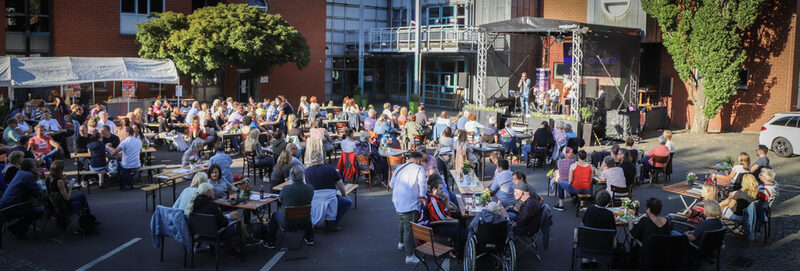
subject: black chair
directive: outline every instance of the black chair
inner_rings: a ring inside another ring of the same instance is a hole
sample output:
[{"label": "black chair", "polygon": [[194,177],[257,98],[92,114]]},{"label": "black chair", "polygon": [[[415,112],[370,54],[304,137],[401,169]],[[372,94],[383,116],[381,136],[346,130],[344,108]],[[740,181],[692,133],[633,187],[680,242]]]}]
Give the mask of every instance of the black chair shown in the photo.
[{"label": "black chair", "polygon": [[545,239],[550,237],[543,234],[543,228],[545,228],[545,223],[552,223],[552,216],[548,219],[545,214],[545,209],[547,212],[551,212],[551,207],[547,204],[543,203],[540,205],[542,210],[542,214],[540,218],[540,227],[538,231],[534,234],[522,235],[514,235],[516,243],[514,244],[521,244],[522,246],[520,250],[517,250],[517,256],[521,255],[527,251],[532,250],[538,262],[540,263],[542,262],[541,257],[539,254],[539,247],[536,243],[536,239],[541,239],[542,244],[545,249],[547,248],[547,243],[550,241]]},{"label": "black chair", "polygon": [[263,166],[259,166],[255,164],[256,159],[255,152],[246,151],[244,153],[245,161],[243,169],[247,172],[247,177],[253,176],[254,183],[263,178],[266,174],[270,174],[271,168],[265,165]]},{"label": "black chair", "polygon": [[670,157],[666,166],[666,173],[665,171],[666,178],[666,182],[669,183],[671,182],[671,175],[673,172],[673,162],[675,154],[676,153],[670,153]]},{"label": "black chair", "polygon": [[[10,210],[17,207],[33,204],[33,202],[24,202],[11,205],[4,208],[0,210],[0,248],[2,248],[2,236],[5,232],[7,228],[8,224],[10,224],[15,221],[16,221],[22,218],[9,218],[6,213]],[[32,226],[34,229],[34,239],[36,239],[35,220]]]},{"label": "black chair", "polygon": [[720,260],[724,238],[727,229],[723,227],[719,229],[711,231],[706,231],[701,238],[699,246],[694,243],[690,243],[695,250],[696,254],[695,256],[696,262],[690,266],[699,267],[700,260],[705,259],[712,263],[716,263],[716,270],[719,271],[720,264]]},{"label": "black chair", "polygon": [[545,165],[547,157],[549,157],[550,149],[551,146],[545,145],[536,144],[532,144],[530,152],[527,157],[528,157],[526,163],[526,168],[530,168],[531,163],[532,159],[533,161],[534,172],[536,167],[541,167]]},{"label": "black chair", "polygon": [[674,235],[652,234],[644,244],[641,250],[640,266],[642,270],[687,270],[689,266],[689,241],[685,235]]},{"label": "black chair", "polygon": [[489,255],[502,264],[503,270],[514,270],[516,262],[516,250],[513,240],[509,238],[508,223],[488,223],[478,222],[477,232],[471,232],[466,245],[464,259],[464,266],[465,270],[473,271],[476,267],[476,262],[479,258]]},{"label": "black chair", "polygon": [[[285,240],[286,234],[287,232],[294,233],[301,233],[305,234],[305,230],[309,227],[311,227],[311,220],[310,215],[311,205],[305,205],[303,206],[285,206],[283,216],[284,225],[279,227],[282,233],[282,241]],[[304,237],[300,237],[301,243],[299,248],[290,248],[290,250],[298,250],[305,247],[305,256],[289,258],[286,260],[295,260],[308,258],[308,247],[303,240]]]},{"label": "black chair", "polygon": [[620,187],[612,185],[609,185],[611,189],[612,193],[611,195],[612,197],[612,206],[621,206],[622,198],[626,197],[631,198],[632,198],[632,187]]},{"label": "black chair", "polygon": [[765,242],[770,237],[771,231],[771,210],[774,200],[767,202],[760,202],[756,206],[757,214],[757,218],[756,222],[757,226],[756,230],[761,232]]},{"label": "black chair", "polygon": [[[193,269],[194,263],[194,257],[196,253],[194,243],[207,244],[214,247],[216,259],[216,270],[219,270],[219,264],[220,248],[228,240],[224,236],[229,229],[239,223],[239,220],[230,222],[228,225],[220,229],[217,225],[215,216],[212,214],[206,214],[192,213],[189,218],[189,227],[192,238],[192,247],[191,266]],[[241,252],[241,245],[244,241],[240,230],[239,233],[239,252],[240,260],[244,261],[243,255]]]},{"label": "black chair", "polygon": [[616,231],[613,229],[601,229],[582,226],[577,227],[577,239],[573,244],[570,270],[574,270],[575,263],[578,258],[593,258],[606,261],[610,264],[613,257],[614,242],[616,237]]},{"label": "black chair", "polygon": [[669,156],[652,156],[653,164],[649,169],[649,174],[651,187],[655,183],[659,175],[663,176],[665,185],[669,182],[666,166],[662,167],[655,167],[655,164],[662,164],[669,165],[670,161],[671,160]]}]

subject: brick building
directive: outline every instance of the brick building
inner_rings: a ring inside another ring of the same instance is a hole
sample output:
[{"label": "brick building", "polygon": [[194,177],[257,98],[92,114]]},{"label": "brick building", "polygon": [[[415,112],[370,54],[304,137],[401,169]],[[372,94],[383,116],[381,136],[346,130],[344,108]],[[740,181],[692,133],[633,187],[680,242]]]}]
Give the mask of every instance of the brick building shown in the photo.
[{"label": "brick building", "polygon": [[[761,126],[776,113],[797,110],[800,103],[798,95],[798,76],[800,72],[800,56],[797,52],[798,44],[797,16],[800,9],[800,3],[793,1],[767,0],[753,27],[745,36],[747,58],[740,74],[742,81],[738,92],[723,109],[709,124],[709,131],[735,131],[758,132]],[[672,79],[673,84],[671,96],[662,97],[662,101],[667,107],[670,121],[669,126],[674,129],[689,129],[693,124],[694,112],[689,85],[681,83],[670,56],[661,44],[661,34],[656,22],[644,14],[639,0],[619,1],[605,6],[609,9],[600,12],[602,1],[570,0],[543,0],[542,13],[545,18],[569,20],[588,23],[640,28],[644,32],[641,46],[640,87],[664,88],[666,81]],[[563,50],[555,46],[551,51],[549,68],[562,57]]]},{"label": "brick building", "polygon": [[[138,46],[135,42],[135,23],[146,21],[150,12],[172,11],[188,14],[201,7],[220,3],[245,3],[261,6],[273,14],[280,14],[307,39],[310,50],[310,63],[305,69],[299,70],[292,64],[274,67],[268,83],[261,83],[260,75],[251,75],[231,67],[209,82],[205,90],[196,82],[187,77],[182,78],[184,97],[190,95],[202,100],[208,100],[222,95],[243,99],[249,96],[260,98],[282,94],[295,101],[300,94],[324,96],[325,18],[325,0],[121,0],[58,1],[0,0],[5,9],[4,32],[0,34],[0,51],[7,55],[26,56],[133,57],[137,57]],[[137,97],[153,97],[159,95],[159,89],[164,97],[174,96],[174,85],[164,85],[140,83],[137,87]],[[95,86],[98,101],[113,95],[120,96],[121,82],[97,82]],[[242,89],[243,84],[246,93],[234,91]],[[90,89],[88,84],[84,84],[83,89]],[[35,93],[47,90],[31,90]]]}]

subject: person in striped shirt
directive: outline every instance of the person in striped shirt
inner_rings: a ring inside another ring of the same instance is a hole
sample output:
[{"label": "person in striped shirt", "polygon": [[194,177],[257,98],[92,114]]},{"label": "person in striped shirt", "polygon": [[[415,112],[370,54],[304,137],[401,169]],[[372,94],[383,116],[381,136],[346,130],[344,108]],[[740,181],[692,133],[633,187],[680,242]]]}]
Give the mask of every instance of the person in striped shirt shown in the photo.
[{"label": "person in striped shirt", "polygon": [[460,226],[457,219],[452,216],[458,216],[458,214],[449,212],[450,201],[447,194],[443,193],[441,175],[437,174],[433,174],[428,177],[427,184],[429,190],[426,197],[427,198],[426,205],[422,206],[421,215],[417,223],[432,227],[435,234],[447,236],[457,240],[457,252],[463,251],[463,248],[466,241],[467,233],[466,227]]},{"label": "person in striped shirt", "polygon": [[760,172],[759,176],[762,182],[758,187],[757,199],[762,202],[772,202],[778,195],[778,184],[775,180],[775,173],[773,169],[767,168],[762,168]]}]

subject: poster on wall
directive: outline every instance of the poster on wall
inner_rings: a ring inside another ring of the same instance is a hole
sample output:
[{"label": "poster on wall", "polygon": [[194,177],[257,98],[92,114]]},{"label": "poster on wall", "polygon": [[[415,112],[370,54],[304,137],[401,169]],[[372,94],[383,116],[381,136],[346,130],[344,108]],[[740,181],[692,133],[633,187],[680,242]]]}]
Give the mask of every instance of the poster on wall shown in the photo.
[{"label": "poster on wall", "polygon": [[78,97],[80,96],[81,88],[80,84],[70,84],[65,87],[65,93],[67,97]]},{"label": "poster on wall", "polygon": [[122,93],[123,97],[135,97],[135,82],[133,81],[123,81],[122,84]]},{"label": "poster on wall", "polygon": [[182,88],[184,88],[180,85],[177,85],[175,88],[175,96],[180,97],[182,96]]}]

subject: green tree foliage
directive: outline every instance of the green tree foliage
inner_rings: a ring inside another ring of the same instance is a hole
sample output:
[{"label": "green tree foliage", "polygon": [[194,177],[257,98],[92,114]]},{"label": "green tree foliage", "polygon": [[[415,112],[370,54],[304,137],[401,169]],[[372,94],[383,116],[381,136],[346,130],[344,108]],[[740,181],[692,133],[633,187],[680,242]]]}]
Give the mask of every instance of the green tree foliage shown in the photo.
[{"label": "green tree foliage", "polygon": [[695,106],[695,121],[692,129],[696,132],[706,132],[709,119],[714,117],[736,92],[738,81],[738,73],[746,57],[743,47],[742,34],[752,26],[764,1],[760,0],[642,0],[642,5],[645,12],[657,20],[662,30],[663,43],[669,53],[682,80],[697,89],[697,94],[691,96]]},{"label": "green tree foliage", "polygon": [[220,5],[201,8],[188,15],[171,12],[155,14],[156,18],[138,25],[136,41],[140,46],[139,55],[144,58],[159,59],[167,58],[173,60],[180,71],[193,77],[211,77],[229,66],[249,69],[256,74],[269,74],[271,67],[292,62],[300,69],[307,67],[309,60],[309,48],[304,37],[279,15],[267,14],[256,7],[243,4],[220,4]]}]

